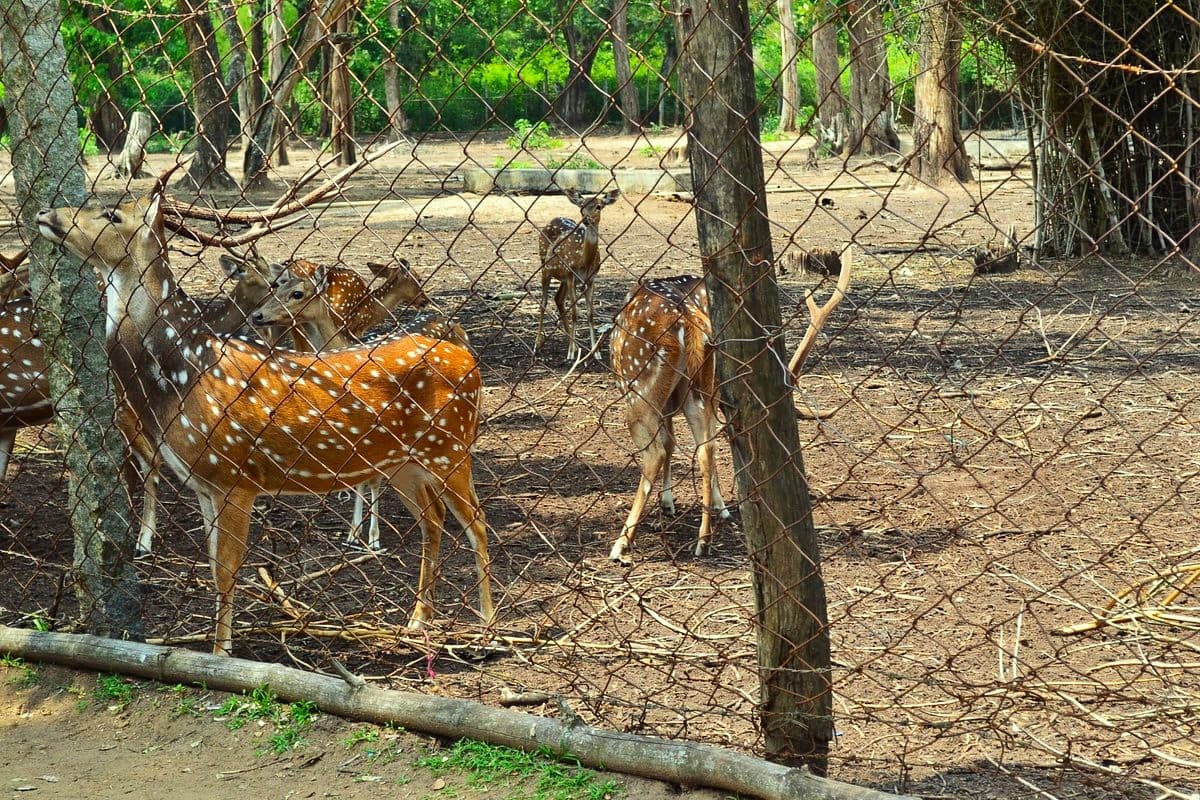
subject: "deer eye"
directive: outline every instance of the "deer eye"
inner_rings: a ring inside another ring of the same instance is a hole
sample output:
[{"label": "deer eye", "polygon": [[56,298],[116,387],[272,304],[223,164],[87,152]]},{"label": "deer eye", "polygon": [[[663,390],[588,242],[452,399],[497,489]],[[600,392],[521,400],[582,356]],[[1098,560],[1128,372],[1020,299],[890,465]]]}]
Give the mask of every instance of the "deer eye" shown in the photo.
[{"label": "deer eye", "polygon": [[106,209],[101,212],[101,216],[106,220],[111,223],[117,224],[121,222],[121,217],[118,211],[111,209]]},{"label": "deer eye", "polygon": [[305,294],[302,290],[296,289],[291,294],[291,298],[295,300],[299,300],[304,298]]}]

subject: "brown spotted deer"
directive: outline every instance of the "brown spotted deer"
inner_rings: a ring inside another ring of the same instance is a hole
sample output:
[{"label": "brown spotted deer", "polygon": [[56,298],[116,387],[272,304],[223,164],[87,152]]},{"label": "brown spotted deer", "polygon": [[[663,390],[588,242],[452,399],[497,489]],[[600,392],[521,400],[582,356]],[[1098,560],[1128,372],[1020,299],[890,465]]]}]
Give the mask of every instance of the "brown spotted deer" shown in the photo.
[{"label": "brown spotted deer", "polygon": [[249,316],[254,326],[277,326],[290,329],[298,351],[315,352],[328,348],[346,347],[362,337],[369,329],[390,317],[396,307],[403,304],[424,308],[430,302],[423,290],[420,278],[403,258],[389,264],[368,262],[367,266],[382,283],[369,291],[367,284],[351,269],[321,265],[304,259],[296,259],[282,266],[272,291]]},{"label": "brown spotted deer", "polygon": [[246,557],[253,501],[261,494],[321,494],[354,487],[379,474],[390,481],[420,525],[424,544],[411,626],[421,627],[432,618],[436,564],[447,506],[463,526],[475,552],[481,616],[487,625],[493,618],[486,526],[471,476],[471,449],[478,429],[481,380],[475,358],[461,347],[417,336],[393,337],[369,346],[316,355],[273,350],[238,337],[214,335],[203,326],[175,323],[190,304],[169,268],[158,190],[148,197],[111,207],[63,208],[38,213],[39,233],[93,264],[106,292],[106,343],[113,375],[138,429],[174,474],[196,494],[209,537],[210,559],[217,590],[214,652],[231,653],[235,578]]},{"label": "brown spotted deer", "polygon": [[[53,421],[54,409],[42,345],[34,321],[33,301],[29,296],[10,299],[0,307],[0,479],[4,478],[18,429],[48,424]],[[211,299],[204,307],[185,305],[177,324],[184,326],[200,323],[219,333],[231,333],[245,324],[249,312],[270,293],[272,277],[253,261],[221,256],[221,265],[236,282],[230,295]],[[150,553],[156,528],[158,463],[153,451],[143,439],[135,436],[128,443],[142,473],[138,479],[126,471],[132,493],[135,482],[143,485],[143,504],[137,550],[141,554]],[[134,430],[131,426],[123,426],[123,430]],[[123,406],[120,413],[130,413]]]},{"label": "brown spotted deer", "polygon": [[579,301],[582,296],[587,305],[591,352],[596,351],[596,333],[594,317],[593,282],[599,267],[599,224],[603,207],[614,203],[620,193],[614,190],[600,195],[584,196],[573,190],[566,190],[566,197],[581,210],[581,221],[576,221],[564,216],[554,219],[539,232],[539,252],[541,264],[541,299],[535,350],[539,350],[543,342],[543,329],[551,280],[559,280],[555,301],[559,319],[568,337],[567,363],[576,362],[579,352],[576,337]]},{"label": "brown spotted deer", "polygon": [[[359,342],[365,332],[390,316],[398,305],[407,304],[422,307],[429,303],[418,276],[403,258],[390,264],[368,263],[368,268],[383,283],[369,293],[366,284],[351,270],[339,267],[328,267],[304,260],[295,260],[284,266],[272,292],[249,316],[253,325],[289,328],[295,338],[298,351],[314,352],[327,348],[343,348]],[[421,335],[469,347],[465,333],[460,326],[438,315],[426,315],[398,328],[398,332]],[[371,498],[368,546],[373,550],[380,550],[379,500],[382,484],[382,478],[374,478],[366,483]],[[353,544],[361,540],[364,517],[364,497],[361,489],[354,492],[355,506],[346,544]]]},{"label": "brown spotted deer", "polygon": [[[730,517],[718,486],[714,458],[715,442],[720,426],[716,412],[715,349],[706,288],[702,277],[686,275],[642,281],[631,291],[614,322],[611,344],[612,363],[626,406],[626,420],[634,446],[641,456],[641,478],[626,520],[610,551],[611,560],[630,563],[629,551],[651,490],[660,472],[664,478],[660,504],[667,514],[675,514],[671,465],[675,444],[673,417],[682,412],[696,442],[703,501],[701,523],[694,552],[698,557],[707,553],[711,538],[711,516],[715,511],[724,519]],[[819,309],[809,293],[805,298],[812,319],[788,368],[792,375],[797,375],[822,326],[844,295],[849,284],[850,266],[846,263],[831,300]]]}]

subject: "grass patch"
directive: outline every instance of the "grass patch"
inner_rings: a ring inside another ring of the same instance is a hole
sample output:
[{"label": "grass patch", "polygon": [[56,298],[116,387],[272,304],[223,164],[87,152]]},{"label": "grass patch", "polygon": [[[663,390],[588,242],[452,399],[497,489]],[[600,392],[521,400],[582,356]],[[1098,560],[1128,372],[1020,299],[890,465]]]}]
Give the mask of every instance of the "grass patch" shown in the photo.
[{"label": "grass patch", "polygon": [[127,707],[133,698],[134,685],[124,677],[114,674],[99,676],[94,692],[95,699],[109,706],[110,710],[121,711]]},{"label": "grass patch", "polygon": [[36,667],[29,664],[22,659],[7,653],[0,657],[0,665],[13,673],[6,681],[7,684],[21,688],[30,688],[39,684],[39,675]]},{"label": "grass patch", "polygon": [[562,140],[553,137],[547,122],[543,120],[534,123],[526,119],[518,119],[514,124],[515,130],[514,134],[506,139],[506,144],[510,147],[517,150],[525,150],[554,149],[563,146]]},{"label": "grass patch", "polygon": [[581,153],[577,153],[564,160],[558,159],[549,159],[546,166],[550,169],[604,169],[604,166],[591,157]]},{"label": "grass patch", "polygon": [[507,169],[530,169],[536,166],[533,161],[520,159],[511,159],[501,156],[497,156],[493,163],[493,167],[498,170]]},{"label": "grass patch", "polygon": [[379,737],[379,731],[374,728],[354,728],[348,737],[343,740],[344,746],[348,749],[352,749],[362,743],[374,743],[378,741]]},{"label": "grass patch", "polygon": [[248,693],[230,696],[216,712],[218,720],[223,720],[228,730],[238,730],[251,721],[271,722],[276,729],[268,740],[269,746],[262,748],[260,753],[268,751],[278,755],[300,747],[306,743],[304,734],[311,725],[317,713],[316,703],[305,700],[287,704],[281,703],[269,686],[260,686]]},{"label": "grass patch", "polygon": [[464,739],[457,742],[449,749],[423,757],[415,762],[417,766],[428,769],[436,775],[457,772],[466,773],[469,785],[476,787],[527,781],[533,783],[533,793],[526,796],[533,800],[604,800],[618,796],[622,791],[620,785],[612,779],[603,780],[593,771],[582,767],[576,759],[564,761],[556,758],[546,751],[531,752]]}]

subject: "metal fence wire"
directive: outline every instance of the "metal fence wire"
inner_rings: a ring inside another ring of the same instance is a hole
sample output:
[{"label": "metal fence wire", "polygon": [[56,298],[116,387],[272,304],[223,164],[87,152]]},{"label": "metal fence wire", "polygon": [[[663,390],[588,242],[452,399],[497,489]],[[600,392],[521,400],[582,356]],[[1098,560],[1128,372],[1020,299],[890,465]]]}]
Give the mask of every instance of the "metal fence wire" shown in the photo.
[{"label": "metal fence wire", "polygon": [[[755,601],[728,443],[715,439],[715,478],[732,516],[713,511],[711,548],[694,554],[705,499],[693,436],[681,417],[671,503],[655,487],[624,563],[609,558],[637,490],[644,452],[630,435],[625,397],[699,332],[722,346],[722,331],[667,327],[667,340],[614,326],[614,317],[685,296],[682,282],[626,302],[641,281],[703,272],[677,59],[685,9],[670,4],[421,2],[74,2],[63,5],[62,29],[88,191],[105,204],[144,196],[179,161],[159,210],[178,288],[207,305],[203,321],[220,333],[274,341],[272,356],[227,339],[225,357],[263,360],[262,373],[213,375],[205,394],[163,404],[174,448],[162,465],[149,552],[134,558],[144,633],[151,641],[210,648],[216,595],[198,494],[179,480],[211,457],[226,472],[291,471],[306,495],[274,481],[250,508],[249,551],[236,575],[232,650],[239,656],[326,670],[333,661],[382,684],[495,702],[498,689],[561,694],[588,723],[760,751]],[[1195,797],[1200,772],[1199,286],[1195,261],[1198,28],[1194,3],[749,4],[758,113],[774,265],[784,324],[781,351],[794,353],[811,320],[805,293],[826,304],[848,262],[849,290],[825,321],[793,393],[829,608],[835,734],[831,777],[930,797]],[[11,169],[0,193],[11,220],[0,240],[10,262],[0,331],[0,419],[10,443],[0,498],[0,622],[73,631],[88,613],[71,587],[77,571],[66,473],[88,463],[95,443],[53,425],[45,360],[36,352],[48,302],[35,266],[31,289],[16,252],[39,241],[20,211]],[[430,475],[471,452],[479,507],[486,516],[496,619],[486,633],[480,623],[480,581],[469,535],[450,512],[425,630],[406,627],[417,608],[422,536],[412,512],[448,503],[452,512],[466,490],[383,488],[373,516],[369,482],[352,491],[323,491],[320,472],[238,414],[356,460],[396,458],[379,440],[389,424]],[[372,407],[370,370],[392,365],[353,354],[397,325],[434,339],[384,353],[429,369],[411,374],[404,404]],[[188,333],[179,292],[158,293],[157,346],[131,350],[123,366],[147,385],[186,385],[149,357]],[[304,386],[347,381],[362,402],[335,426]],[[130,223],[64,214],[60,239]],[[578,293],[577,347],[569,347],[553,293],[562,289],[568,309]],[[326,374],[294,351],[317,347],[348,371]],[[457,361],[462,350],[431,342],[458,339],[477,360],[481,388]],[[668,400],[646,392],[641,421],[656,429]],[[437,407],[423,407],[421,380],[440,385]],[[63,328],[105,331],[104,312]],[[614,343],[635,367],[613,375]],[[594,348],[588,318],[589,281],[596,315]]]}]

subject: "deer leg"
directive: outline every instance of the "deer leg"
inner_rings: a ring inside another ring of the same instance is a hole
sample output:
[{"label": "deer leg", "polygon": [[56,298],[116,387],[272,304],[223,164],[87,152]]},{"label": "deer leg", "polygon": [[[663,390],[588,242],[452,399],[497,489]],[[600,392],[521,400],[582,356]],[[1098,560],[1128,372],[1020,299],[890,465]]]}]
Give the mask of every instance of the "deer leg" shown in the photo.
[{"label": "deer leg", "polygon": [[136,547],[136,555],[149,555],[152,551],[153,540],[157,527],[157,492],[159,476],[159,459],[153,455],[147,457],[133,449],[126,461],[125,477],[131,497],[134,486],[140,483],[142,487],[142,511],[140,516],[139,535]]},{"label": "deer leg", "polygon": [[576,356],[576,350],[574,314],[576,306],[575,289],[575,281],[572,273],[568,273],[561,282],[555,296],[555,301],[559,316],[560,322],[567,336],[568,343],[566,363],[572,363]]},{"label": "deer leg", "polygon": [[403,503],[419,524],[422,534],[422,551],[415,605],[408,626],[412,628],[423,628],[431,621],[433,614],[433,599],[438,573],[438,557],[444,524],[445,508],[443,502],[426,483],[429,479],[426,474],[414,475],[413,468],[402,471],[392,478],[392,485],[400,494]]},{"label": "deer leg", "polygon": [[494,620],[495,614],[491,589],[491,571],[487,537],[486,519],[474,487],[469,460],[446,479],[447,490],[443,499],[456,519],[464,529],[475,555],[479,596],[479,609],[481,618],[485,627],[490,626]]},{"label": "deer leg", "polygon": [[534,350],[539,351],[544,340],[543,326],[549,297],[549,286],[552,278],[543,266],[541,277],[541,297],[538,324],[537,332],[535,340]]},{"label": "deer leg", "polygon": [[231,492],[224,495],[197,492],[209,539],[210,563],[216,584],[218,597],[214,646],[214,655],[230,655],[232,651],[233,601],[237,573],[244,561],[248,545],[250,514],[255,495],[247,492]]},{"label": "deer leg", "polygon": [[676,513],[676,505],[673,491],[674,481],[672,466],[675,440],[673,424],[673,420],[669,417],[663,419],[662,424],[667,430],[667,435],[664,440],[664,458],[662,467],[663,487],[660,496],[660,507],[664,513],[673,517]]},{"label": "deer leg", "polygon": [[[640,482],[621,533],[610,550],[610,560],[630,563],[628,552],[632,545],[645,504],[653,487],[654,482],[667,459],[667,455],[673,448],[672,435],[669,427],[662,424],[657,413],[650,413],[642,403],[628,409],[629,425],[634,445],[642,454],[642,472]],[[640,415],[652,420],[654,427],[639,419]]]},{"label": "deer leg", "polygon": [[597,342],[595,322],[594,295],[594,287],[593,283],[589,281],[586,286],[585,292],[588,315],[588,320],[590,339],[590,351],[594,359],[602,362],[602,358],[597,349]]},{"label": "deer leg", "polygon": [[367,536],[368,548],[373,551],[380,551],[380,523],[379,504],[383,478],[378,478],[367,482],[354,489],[354,507],[352,521],[345,543],[349,545],[355,544],[361,541],[365,516],[364,512],[365,508],[364,488],[370,492],[370,517]]},{"label": "deer leg", "polygon": [[0,480],[4,479],[14,446],[16,430],[5,430],[0,432]]},{"label": "deer leg", "polygon": [[697,557],[705,555],[709,549],[711,538],[711,516],[714,511],[718,512],[722,519],[728,519],[730,514],[724,503],[715,474],[715,442],[717,434],[717,427],[711,406],[706,406],[704,399],[692,396],[685,402],[683,410],[697,446],[697,459],[701,477],[703,502],[701,525],[694,553]]}]

